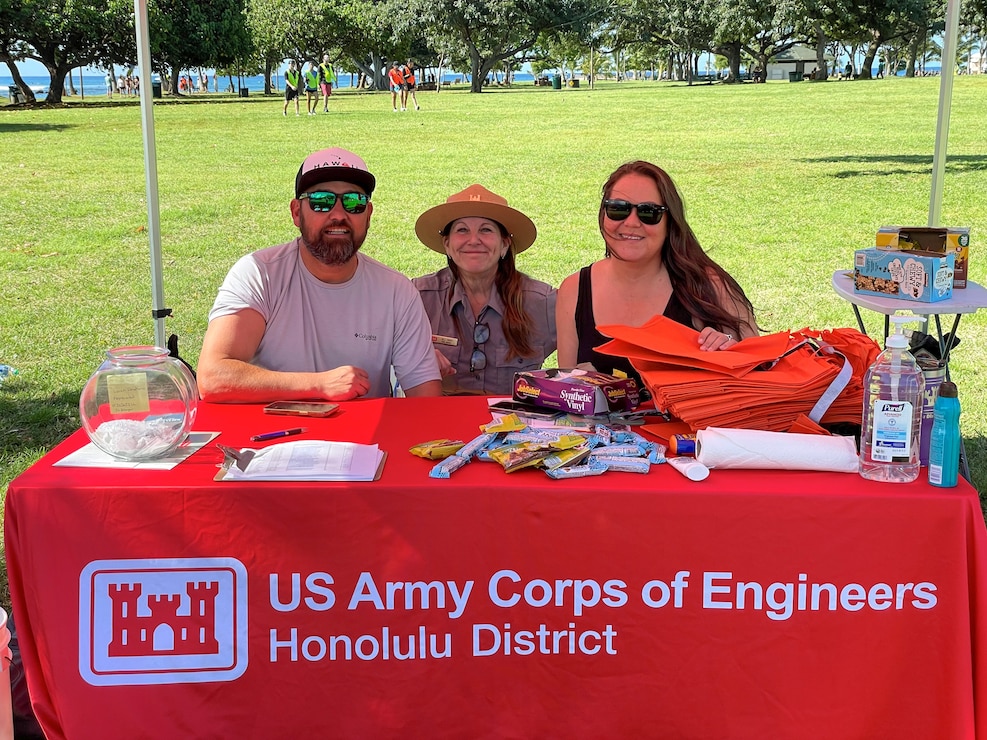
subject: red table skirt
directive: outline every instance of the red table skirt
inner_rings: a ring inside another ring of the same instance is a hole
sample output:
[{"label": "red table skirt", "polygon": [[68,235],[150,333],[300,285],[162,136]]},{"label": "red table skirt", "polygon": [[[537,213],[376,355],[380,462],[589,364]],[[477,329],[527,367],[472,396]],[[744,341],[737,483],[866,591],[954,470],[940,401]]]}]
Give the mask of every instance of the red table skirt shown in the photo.
[{"label": "red table skirt", "polygon": [[[987,694],[985,528],[976,492],[964,482],[954,489],[873,483],[854,475],[720,470],[698,484],[661,465],[647,475],[616,473],[563,483],[531,469],[508,475],[494,464],[473,462],[447,480],[429,479],[430,462],[409,455],[411,444],[439,437],[473,438],[487,417],[482,398],[380,400],[348,403],[336,417],[306,421],[311,437],[377,443],[389,454],[381,479],[373,483],[217,483],[212,480],[222,455],[211,445],[168,472],[51,467],[52,463],[87,441],[77,433],[10,485],[6,503],[5,540],[14,609],[34,706],[49,737],[87,738],[182,737],[390,737],[987,738]],[[195,429],[222,431],[219,442],[245,447],[249,435],[295,425],[252,406],[203,405]]]}]

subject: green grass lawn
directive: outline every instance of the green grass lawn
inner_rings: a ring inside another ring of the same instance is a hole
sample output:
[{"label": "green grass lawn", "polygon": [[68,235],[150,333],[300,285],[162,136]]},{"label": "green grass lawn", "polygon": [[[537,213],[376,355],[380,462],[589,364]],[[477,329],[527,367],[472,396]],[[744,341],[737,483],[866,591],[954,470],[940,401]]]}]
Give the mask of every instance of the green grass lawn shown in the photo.
[{"label": "green grass lawn", "polygon": [[[411,276],[436,270],[444,260],[415,239],[413,224],[420,212],[473,182],[481,182],[530,215],[539,228],[539,240],[519,259],[522,270],[556,285],[562,278],[604,254],[596,220],[600,186],[613,168],[630,159],[647,158],[669,170],[685,197],[688,217],[705,248],[746,287],[764,331],[855,325],[851,309],[829,287],[833,270],[851,267],[854,249],[872,245],[879,225],[924,225],[927,219],[939,86],[938,78],[891,79],[868,82],[723,86],[670,83],[600,83],[594,90],[523,87],[471,95],[461,89],[419,94],[422,111],[392,113],[389,94],[346,91],[333,95],[330,115],[282,117],[280,98],[203,96],[192,102],[166,102],[154,108],[166,304],[175,310],[167,331],[179,334],[184,355],[195,363],[212,301],[227,270],[241,254],[295,237],[288,206],[298,165],[311,150],[338,144],[362,155],[379,180],[367,253]],[[145,182],[140,108],[130,103],[71,105],[57,109],[0,109],[0,362],[18,367],[20,376],[0,386],[0,495],[15,476],[77,427],[78,393],[109,347],[153,342]],[[987,265],[981,246],[987,239],[987,160],[983,111],[987,100],[987,76],[955,78],[942,223],[972,227],[971,279],[984,284]],[[987,491],[987,404],[984,379],[987,312],[963,319],[952,365],[964,410],[962,425],[977,489]]]}]

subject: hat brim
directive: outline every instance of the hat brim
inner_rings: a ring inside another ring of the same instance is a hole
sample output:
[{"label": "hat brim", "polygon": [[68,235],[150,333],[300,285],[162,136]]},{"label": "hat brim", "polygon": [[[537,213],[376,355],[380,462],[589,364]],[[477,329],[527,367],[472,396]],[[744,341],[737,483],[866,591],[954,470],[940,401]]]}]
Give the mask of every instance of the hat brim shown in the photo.
[{"label": "hat brim", "polygon": [[424,245],[441,254],[446,254],[442,232],[448,224],[460,218],[469,217],[486,218],[500,223],[512,237],[512,249],[515,254],[522,252],[530,247],[537,237],[537,230],[534,223],[526,215],[511,207],[498,204],[478,201],[459,201],[440,204],[424,212],[416,221],[415,230],[417,236]]},{"label": "hat brim", "polygon": [[299,172],[296,178],[295,192],[297,197],[319,183],[335,181],[348,182],[361,187],[368,196],[372,195],[376,183],[375,178],[371,173],[357,168],[340,166],[341,167],[320,167],[304,173]]}]

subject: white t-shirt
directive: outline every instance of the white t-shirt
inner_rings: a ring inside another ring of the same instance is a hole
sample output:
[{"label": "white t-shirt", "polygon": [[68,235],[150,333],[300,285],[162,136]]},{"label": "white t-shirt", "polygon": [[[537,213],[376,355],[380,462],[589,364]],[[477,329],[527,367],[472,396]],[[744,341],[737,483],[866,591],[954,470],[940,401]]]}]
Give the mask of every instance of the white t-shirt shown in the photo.
[{"label": "white t-shirt", "polygon": [[251,363],[274,371],[321,372],[345,365],[360,367],[369,374],[371,385],[368,397],[391,396],[390,367],[403,388],[411,388],[440,377],[431,342],[431,328],[419,295],[409,279],[374,259],[358,253],[358,267],[353,277],[344,284],[322,283],[305,268],[299,252],[304,246],[298,240],[264,249],[242,257],[231,269],[219,291],[209,316],[210,320],[249,308],[258,312],[266,321],[266,330]]}]

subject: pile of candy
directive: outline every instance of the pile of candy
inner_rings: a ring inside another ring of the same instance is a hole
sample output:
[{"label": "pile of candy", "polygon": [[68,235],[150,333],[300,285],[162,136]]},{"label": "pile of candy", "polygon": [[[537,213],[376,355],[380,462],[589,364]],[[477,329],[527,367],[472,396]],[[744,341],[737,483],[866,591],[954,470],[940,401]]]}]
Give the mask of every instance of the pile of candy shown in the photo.
[{"label": "pile of candy", "polygon": [[449,478],[451,474],[473,459],[500,463],[507,473],[530,467],[541,467],[553,479],[571,478],[602,474],[608,470],[648,473],[651,465],[665,462],[665,447],[631,431],[611,428],[600,424],[592,425],[591,431],[583,432],[562,428],[529,428],[516,414],[509,414],[481,427],[481,434],[467,443],[450,439],[433,440],[410,448],[412,453],[425,458],[440,460],[428,474],[434,478]]}]

